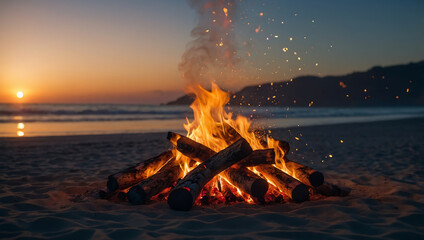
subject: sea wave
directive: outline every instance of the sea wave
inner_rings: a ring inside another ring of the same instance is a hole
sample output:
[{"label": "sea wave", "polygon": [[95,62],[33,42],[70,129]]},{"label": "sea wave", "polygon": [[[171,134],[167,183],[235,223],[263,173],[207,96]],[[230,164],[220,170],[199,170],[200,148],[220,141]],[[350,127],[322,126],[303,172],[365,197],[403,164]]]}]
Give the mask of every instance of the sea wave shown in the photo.
[{"label": "sea wave", "polygon": [[[192,110],[187,106],[135,105],[104,104],[0,104],[0,123],[21,122],[78,122],[87,121],[91,122],[118,121],[163,120],[193,118]],[[383,116],[404,115],[415,115],[419,116],[424,115],[424,107],[399,107],[345,108],[302,108],[296,107],[292,108],[288,107],[227,107],[227,111],[232,111],[236,115],[243,115],[252,119],[300,118],[349,117]]]}]

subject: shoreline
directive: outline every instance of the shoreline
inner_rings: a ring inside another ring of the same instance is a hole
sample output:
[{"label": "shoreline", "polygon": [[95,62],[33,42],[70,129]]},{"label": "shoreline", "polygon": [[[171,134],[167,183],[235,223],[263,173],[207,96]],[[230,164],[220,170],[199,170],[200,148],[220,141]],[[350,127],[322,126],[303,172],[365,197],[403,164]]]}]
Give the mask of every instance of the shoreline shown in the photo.
[{"label": "shoreline", "polygon": [[[25,124],[25,129],[16,129],[16,123],[4,123],[0,125],[4,129],[14,129],[11,131],[2,133],[6,136],[2,136],[0,131],[0,139],[9,138],[23,138],[46,137],[86,136],[124,135],[161,133],[170,131],[181,132],[185,132],[183,125],[186,121],[180,118],[175,120],[168,120],[159,125],[154,121],[128,121],[106,122],[87,122],[65,123],[52,123],[48,122],[42,123],[31,123]],[[418,115],[394,115],[392,116],[382,116],[338,117],[304,118],[286,118],[264,119],[252,122],[253,128],[261,128],[274,130],[300,127],[310,127],[329,126],[343,124],[369,123],[374,122],[397,121],[419,118],[424,118],[424,116]],[[42,128],[49,128],[51,132],[33,133],[27,134],[28,124],[30,127],[30,131],[37,128],[39,124],[44,125]],[[103,124],[112,126],[115,130],[110,130],[106,133],[104,129],[94,132],[93,128],[105,129],[106,128]],[[58,132],[64,130],[57,130],[65,126],[65,129],[78,129],[78,123],[82,129],[78,131]],[[25,134],[24,136],[17,136],[17,132],[21,132]],[[126,126],[127,130],[122,131],[122,126]],[[140,125],[146,129],[140,129]],[[144,127],[147,124],[149,128]],[[31,125],[36,125],[35,128]]]}]

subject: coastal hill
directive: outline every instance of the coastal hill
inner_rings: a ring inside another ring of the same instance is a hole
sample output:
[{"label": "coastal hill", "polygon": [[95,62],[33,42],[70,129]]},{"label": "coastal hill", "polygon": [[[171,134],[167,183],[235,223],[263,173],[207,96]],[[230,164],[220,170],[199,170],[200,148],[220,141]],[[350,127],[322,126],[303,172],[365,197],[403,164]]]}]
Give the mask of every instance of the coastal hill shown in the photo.
[{"label": "coastal hill", "polygon": [[[307,106],[316,107],[345,107],[368,106],[383,106],[412,105],[410,106],[424,105],[424,61],[419,62],[385,67],[374,67],[364,72],[355,72],[347,75],[319,77],[313,76],[304,76],[295,78],[290,81],[284,81],[251,86],[247,86],[238,92],[232,94],[229,105],[271,106],[294,106],[303,107]],[[185,95],[172,102],[167,103],[167,105],[189,105],[193,100],[193,96]]]}]

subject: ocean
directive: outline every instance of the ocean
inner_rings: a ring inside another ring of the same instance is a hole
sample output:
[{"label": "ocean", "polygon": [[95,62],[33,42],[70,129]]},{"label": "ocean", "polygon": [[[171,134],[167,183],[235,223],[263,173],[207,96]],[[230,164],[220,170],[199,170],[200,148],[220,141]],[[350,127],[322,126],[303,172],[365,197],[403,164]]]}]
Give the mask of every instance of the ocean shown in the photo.
[{"label": "ocean", "polygon": [[[183,123],[187,123],[187,119],[192,120],[193,116],[191,109],[187,106],[140,105],[110,104],[0,104],[0,137],[60,136],[65,135],[80,135],[157,132],[176,131],[184,133]],[[226,107],[228,111],[232,111],[236,115],[243,115],[251,119],[255,127],[275,128],[332,124],[356,122],[366,122],[399,119],[424,116],[424,107],[381,107],[359,108],[315,108],[283,107]]]}]

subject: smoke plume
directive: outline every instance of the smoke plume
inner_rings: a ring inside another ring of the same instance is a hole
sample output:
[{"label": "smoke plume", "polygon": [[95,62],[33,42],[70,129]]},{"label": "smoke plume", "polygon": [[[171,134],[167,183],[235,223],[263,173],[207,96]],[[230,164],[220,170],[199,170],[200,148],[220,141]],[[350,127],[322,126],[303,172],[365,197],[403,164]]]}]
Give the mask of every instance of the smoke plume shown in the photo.
[{"label": "smoke plume", "polygon": [[188,84],[198,83],[207,87],[211,81],[215,81],[224,82],[228,80],[235,71],[235,64],[237,61],[233,37],[233,26],[235,18],[236,5],[235,0],[189,0],[190,6],[197,11],[198,17],[198,25],[191,31],[191,35],[194,39],[188,46],[182,57],[181,63],[179,64],[179,68],[182,73],[182,77],[187,80]]}]

